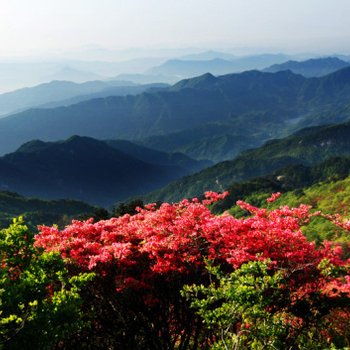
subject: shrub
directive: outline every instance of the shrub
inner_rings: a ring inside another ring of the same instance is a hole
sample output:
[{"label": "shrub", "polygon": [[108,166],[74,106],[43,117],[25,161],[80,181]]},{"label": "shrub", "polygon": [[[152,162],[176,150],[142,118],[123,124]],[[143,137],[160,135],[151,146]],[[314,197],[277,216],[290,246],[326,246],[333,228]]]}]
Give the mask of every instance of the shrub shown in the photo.
[{"label": "shrub", "polygon": [[0,260],[1,264],[0,277],[0,349],[27,349],[29,343],[32,349],[50,349],[68,336],[82,328],[86,323],[80,309],[81,302],[80,293],[82,287],[93,277],[93,273],[86,273],[70,274],[59,254],[52,252],[42,253],[40,249],[33,247],[34,236],[28,230],[20,218],[14,221],[10,228],[0,230]]},{"label": "shrub", "polygon": [[[201,203],[198,199],[188,200],[173,204],[164,203],[158,208],[152,204],[138,209],[138,213],[102,221],[75,221],[61,231],[54,227],[41,227],[41,232],[36,237],[36,246],[61,255],[69,269],[83,273],[93,271],[97,277],[83,290],[83,310],[93,311],[92,327],[90,331],[85,330],[73,338],[82,340],[86,339],[97,348],[150,349],[204,349],[229,343],[246,348],[262,348],[267,344],[278,346],[284,342],[294,348],[303,348],[314,342],[321,345],[331,344],[330,337],[336,337],[339,344],[348,342],[346,332],[339,332],[330,320],[337,319],[338,310],[349,303],[349,262],[344,258],[342,248],[338,245],[325,242],[319,246],[307,241],[300,228],[308,223],[311,217],[310,207],[303,205],[296,208],[282,207],[272,210],[258,208],[244,202],[239,202],[240,206],[251,215],[238,219],[226,214],[215,217],[206,206],[226,196],[210,192]],[[250,336],[241,337],[243,324],[251,327]],[[207,268],[208,260],[213,268],[220,267],[221,275]],[[348,225],[338,217],[329,219],[340,225]],[[185,286],[185,298],[180,295]],[[279,196],[273,195],[269,203]],[[330,326],[329,331],[325,331],[325,325]],[[338,320],[346,318],[346,312]]]}]

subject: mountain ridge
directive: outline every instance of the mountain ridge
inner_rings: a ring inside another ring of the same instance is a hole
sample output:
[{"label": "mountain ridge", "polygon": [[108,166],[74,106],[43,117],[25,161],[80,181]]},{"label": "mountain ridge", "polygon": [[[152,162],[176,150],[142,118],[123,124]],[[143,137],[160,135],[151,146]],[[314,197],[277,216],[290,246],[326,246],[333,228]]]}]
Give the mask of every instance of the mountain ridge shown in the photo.
[{"label": "mountain ridge", "polygon": [[[255,138],[260,144],[269,139],[287,134],[310,124],[315,120],[317,124],[325,124],[334,121],[341,122],[350,117],[349,103],[350,83],[350,68],[346,68],[321,78],[307,78],[288,72],[268,73],[253,71],[216,77],[206,74],[193,80],[186,80],[171,87],[156,91],[144,92],[135,96],[118,96],[94,99],[69,106],[50,109],[33,109],[0,119],[0,154],[12,151],[28,140],[39,138],[48,141],[66,138],[73,134],[101,139],[124,139],[141,141],[149,137],[165,135],[165,141],[167,134],[201,127],[215,123],[236,131],[233,135],[244,133],[249,138]],[[332,115],[336,109],[344,108],[341,114]]]},{"label": "mountain ridge", "polygon": [[[46,199],[70,198],[87,202],[91,204],[107,206],[134,194],[141,194],[161,186],[174,179],[201,169],[209,163],[203,162],[198,162],[180,154],[168,155],[161,152],[155,152],[136,145],[123,144],[123,147],[115,143],[111,146],[112,141],[102,141],[75,135],[65,140],[53,142],[44,142],[40,140],[33,140],[22,145],[14,152],[0,158],[0,189],[15,192],[28,196],[34,196]],[[143,151],[153,159],[152,163],[141,160],[142,156],[134,156]]]},{"label": "mountain ridge", "polygon": [[269,72],[273,73],[285,70],[289,70],[296,74],[300,74],[306,77],[319,77],[327,75],[332,73],[338,70],[349,66],[350,63],[340,59],[337,57],[326,57],[322,58],[316,58],[310,59],[303,61],[298,61],[290,60],[284,63],[280,64],[276,64],[262,70],[265,72]]},{"label": "mountain ridge", "polygon": [[255,177],[263,176],[287,166],[294,165],[300,165],[311,166],[332,157],[339,156],[350,156],[350,122],[347,123],[315,127],[316,128],[308,128],[287,137],[268,141],[261,147],[249,150],[245,150],[232,160],[221,162],[192,175],[186,176],[144,197],[146,201],[176,201],[182,198],[188,198],[202,195],[207,190],[223,191],[232,183],[239,181],[248,180]]},{"label": "mountain ridge", "polygon": [[156,88],[164,88],[170,86],[162,83],[142,84],[136,84],[129,81],[114,80],[104,81],[96,80],[83,83],[77,83],[69,81],[64,81],[54,80],[32,87],[28,87],[5,93],[0,94],[0,118],[8,115],[17,113],[27,109],[40,108],[53,108],[63,106],[67,106],[91,99],[98,98],[102,98],[112,96],[118,96],[135,95]]}]

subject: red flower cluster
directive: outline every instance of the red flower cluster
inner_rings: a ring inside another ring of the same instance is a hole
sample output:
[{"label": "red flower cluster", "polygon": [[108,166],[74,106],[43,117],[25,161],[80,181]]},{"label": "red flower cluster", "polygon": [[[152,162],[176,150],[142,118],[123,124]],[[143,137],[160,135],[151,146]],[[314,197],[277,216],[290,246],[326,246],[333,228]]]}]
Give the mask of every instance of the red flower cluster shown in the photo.
[{"label": "red flower cluster", "polygon": [[[85,222],[75,221],[61,232],[55,227],[40,227],[41,232],[36,237],[36,245],[42,247],[46,250],[60,252],[65,259],[85,270],[92,270],[105,275],[113,272],[118,290],[131,287],[148,288],[156,275],[171,278],[180,274],[206,274],[205,263],[207,258],[217,264],[223,264],[236,268],[248,261],[271,259],[271,269],[285,269],[296,276],[294,280],[296,290],[311,291],[323,289],[326,294],[331,289],[333,294],[350,292],[349,279],[331,278],[322,277],[318,266],[322,260],[327,259],[333,265],[345,267],[350,263],[341,259],[342,249],[329,243],[318,249],[314,243],[308,242],[300,230],[300,226],[311,220],[310,207],[303,205],[297,208],[281,207],[275,210],[260,209],[239,200],[238,205],[252,214],[247,218],[238,219],[226,214],[219,216],[212,215],[206,205],[227,196],[209,192],[201,203],[198,199],[187,200],[174,204],[162,204],[158,210],[154,205],[149,205],[144,209],[139,208],[136,215],[127,215],[93,223],[91,219]],[[270,198],[275,199],[278,193]]]},{"label": "red flower cluster", "polygon": [[270,198],[269,197],[266,201],[269,203],[272,203],[276,201],[281,195],[281,193],[279,192],[275,192],[277,193],[273,193]]}]

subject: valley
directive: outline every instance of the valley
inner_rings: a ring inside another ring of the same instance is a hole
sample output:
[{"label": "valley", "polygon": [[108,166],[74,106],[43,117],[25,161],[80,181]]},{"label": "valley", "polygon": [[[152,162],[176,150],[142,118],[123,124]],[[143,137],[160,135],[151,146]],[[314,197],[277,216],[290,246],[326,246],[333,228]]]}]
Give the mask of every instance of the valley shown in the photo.
[{"label": "valley", "polygon": [[[348,135],[350,126],[345,122],[350,119],[350,72],[349,63],[337,58],[319,58],[299,62],[291,61],[266,68],[263,72],[256,70],[216,76],[210,73],[182,80],[171,86],[160,84],[141,85],[125,81],[98,81],[83,83],[55,82],[0,95],[4,109],[22,106],[23,111],[0,118],[1,189],[46,199],[70,198],[108,207],[131,198],[141,198],[145,201],[177,201],[186,197],[200,196],[207,190],[223,191],[233,183],[267,175],[284,167],[293,165],[312,166],[331,157],[349,155]],[[283,57],[272,56],[247,59],[246,65],[261,60],[261,66],[269,59],[277,61]],[[203,59],[196,56],[201,68],[206,66],[208,54],[203,53]],[[169,74],[172,72],[150,72],[154,74]],[[232,62],[238,62],[235,58],[224,57]]]}]

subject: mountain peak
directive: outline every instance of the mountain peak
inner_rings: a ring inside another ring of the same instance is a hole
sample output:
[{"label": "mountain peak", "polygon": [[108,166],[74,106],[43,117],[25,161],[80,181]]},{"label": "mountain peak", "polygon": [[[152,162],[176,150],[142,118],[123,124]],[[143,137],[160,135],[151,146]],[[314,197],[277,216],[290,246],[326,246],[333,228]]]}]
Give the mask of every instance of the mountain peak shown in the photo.
[{"label": "mountain peak", "polygon": [[63,143],[68,143],[81,142],[85,140],[88,141],[88,140],[92,140],[97,141],[92,138],[84,136],[82,136],[75,134],[63,141]]},{"label": "mountain peak", "polygon": [[262,71],[273,73],[286,70],[291,70],[293,73],[300,74],[306,77],[320,77],[334,72],[350,65],[350,63],[342,60],[337,57],[324,57],[320,58],[316,58],[310,59],[303,61],[295,61],[291,60],[281,64],[276,64],[269,67]]},{"label": "mountain peak", "polygon": [[171,89],[177,90],[187,88],[191,88],[198,89],[196,88],[202,89],[210,86],[215,83],[217,80],[217,78],[209,72],[194,78],[186,79],[182,80],[174,85]]},{"label": "mountain peak", "polygon": [[120,152],[111,148],[104,142],[91,137],[77,135],[73,135],[67,139],[60,141],[51,143],[56,146],[57,149],[65,150],[76,150],[80,152],[87,153],[101,153],[105,152],[106,154],[111,152],[116,153],[120,153]]},{"label": "mountain peak", "polygon": [[[163,186],[170,181],[197,170],[202,165],[184,156],[175,157],[171,154],[161,154],[130,143],[123,149],[118,149],[118,145],[113,147],[103,141],[83,136],[75,135],[65,140],[53,142],[34,140],[26,143],[15,152],[0,157],[0,184],[3,188],[31,196],[33,195],[45,198],[74,198],[101,205],[109,205],[116,201]],[[142,155],[137,156],[137,152],[142,153],[147,152],[151,162],[144,161]],[[193,170],[189,170],[192,165]]]},{"label": "mountain peak", "polygon": [[51,143],[36,139],[37,140],[32,140],[25,143],[19,147],[16,151],[16,152],[25,153],[31,153],[39,151],[44,149]]}]

